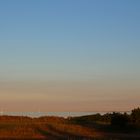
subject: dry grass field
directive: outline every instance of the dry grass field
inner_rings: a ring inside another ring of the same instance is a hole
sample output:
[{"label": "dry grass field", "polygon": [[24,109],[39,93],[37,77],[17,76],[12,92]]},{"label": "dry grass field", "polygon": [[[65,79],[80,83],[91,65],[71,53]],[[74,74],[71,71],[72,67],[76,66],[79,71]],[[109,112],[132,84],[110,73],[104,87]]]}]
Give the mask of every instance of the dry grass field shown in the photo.
[{"label": "dry grass field", "polygon": [[138,140],[140,139],[140,135],[138,134],[121,133],[121,132],[114,133],[111,131],[104,131],[104,129],[100,129],[97,125],[92,125],[92,127],[89,125],[77,123],[74,123],[73,119],[67,119],[60,117],[48,117],[32,118],[28,117],[12,116],[0,116],[0,140],[21,139],[25,139],[54,140],[132,140]]},{"label": "dry grass field", "polygon": [[99,136],[99,134],[94,131],[94,130],[80,125],[74,124],[70,124],[67,119],[56,117],[47,117],[37,118],[21,117],[3,116],[1,116],[0,119],[0,139],[48,139],[52,140],[62,139],[79,139],[88,138],[88,139]]}]

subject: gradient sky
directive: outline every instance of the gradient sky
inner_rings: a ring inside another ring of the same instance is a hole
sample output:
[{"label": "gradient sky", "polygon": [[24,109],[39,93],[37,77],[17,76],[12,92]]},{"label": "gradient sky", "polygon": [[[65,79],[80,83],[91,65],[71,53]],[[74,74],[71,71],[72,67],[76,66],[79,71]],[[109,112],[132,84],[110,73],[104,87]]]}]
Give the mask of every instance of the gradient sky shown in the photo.
[{"label": "gradient sky", "polygon": [[0,108],[6,111],[84,111],[108,111],[129,110],[140,105],[139,99],[140,99],[140,0],[54,0],[1,0],[0,3]]}]

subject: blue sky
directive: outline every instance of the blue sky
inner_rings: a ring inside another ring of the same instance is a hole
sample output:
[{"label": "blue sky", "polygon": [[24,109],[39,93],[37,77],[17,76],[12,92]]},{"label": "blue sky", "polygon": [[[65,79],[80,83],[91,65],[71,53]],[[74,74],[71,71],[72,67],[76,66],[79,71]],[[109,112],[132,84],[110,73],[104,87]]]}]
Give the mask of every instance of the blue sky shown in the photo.
[{"label": "blue sky", "polygon": [[[63,103],[64,99],[61,97],[66,95],[70,95],[69,90],[76,86],[76,88],[71,96],[71,101],[74,93],[76,94],[77,100],[74,102],[77,103],[81,95],[77,94],[77,90],[80,91],[80,86],[87,85],[89,84],[92,91],[96,87],[104,88],[104,92],[99,90],[89,94],[96,96],[100,94],[107,95],[112,97],[112,101],[110,100],[110,104],[117,97],[112,92],[116,93],[119,89],[125,96],[128,90],[133,92],[133,97],[139,97],[140,69],[140,54],[139,56],[140,48],[140,0],[119,0],[115,1],[111,0],[43,0],[26,0],[22,1],[16,0],[0,0],[0,67],[1,65],[0,74],[1,90],[0,94],[2,98],[5,98],[5,103],[7,99],[1,95],[4,93],[9,95],[9,88],[11,87],[14,94],[18,97],[18,96],[22,90],[27,93],[32,93],[35,91],[31,91],[26,87],[30,84],[30,88],[36,88],[36,84],[42,89],[46,86],[51,85],[55,85],[56,91],[51,91],[50,89],[46,89],[45,94],[43,92],[43,97],[48,97],[48,101],[54,100],[55,96],[50,98],[51,94],[56,95],[60,94],[60,101]],[[131,97],[131,95],[126,104],[129,108],[136,105],[134,100],[129,104]],[[61,96],[58,89],[64,87],[66,88]],[[83,93],[83,99],[79,104],[86,98],[87,91],[85,86],[85,93]],[[92,105],[97,104],[94,99],[90,101],[87,97],[87,101],[92,102]],[[22,85],[19,90],[18,82],[22,82]],[[113,86],[113,91],[109,91],[109,86]],[[38,92],[36,97],[40,96],[41,92]],[[88,102],[86,110],[91,110],[88,106]],[[118,93],[118,102],[121,97]],[[122,106],[119,107],[124,109],[128,108]],[[69,105],[69,109],[73,109],[74,108]],[[13,85],[12,87],[7,86],[9,85]],[[69,101],[69,104],[73,103]],[[27,94],[25,97],[28,98]],[[104,102],[109,102],[108,100]]]}]

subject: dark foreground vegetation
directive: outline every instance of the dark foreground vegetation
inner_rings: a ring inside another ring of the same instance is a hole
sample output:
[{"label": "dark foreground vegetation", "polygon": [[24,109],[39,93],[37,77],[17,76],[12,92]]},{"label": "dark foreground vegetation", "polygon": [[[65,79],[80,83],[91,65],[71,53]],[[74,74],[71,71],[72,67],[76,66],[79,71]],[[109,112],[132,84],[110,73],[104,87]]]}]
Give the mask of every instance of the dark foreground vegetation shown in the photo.
[{"label": "dark foreground vegetation", "polygon": [[103,115],[97,114],[85,116],[77,117],[70,117],[66,118],[58,117],[48,117],[48,116],[37,118],[24,117],[14,116],[0,116],[0,140],[21,139],[28,139],[33,140],[31,139],[48,140],[140,140],[140,108],[139,108],[132,110],[131,114],[123,113],[108,113]]}]

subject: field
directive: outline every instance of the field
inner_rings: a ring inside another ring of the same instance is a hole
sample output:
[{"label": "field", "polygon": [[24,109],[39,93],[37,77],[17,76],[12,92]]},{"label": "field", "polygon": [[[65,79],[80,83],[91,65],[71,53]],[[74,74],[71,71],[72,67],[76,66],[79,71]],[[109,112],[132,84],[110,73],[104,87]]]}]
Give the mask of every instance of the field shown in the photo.
[{"label": "field", "polygon": [[[91,116],[84,117],[68,118],[67,119],[60,117],[48,117],[32,118],[28,117],[12,116],[0,116],[0,140],[7,139],[32,139],[53,140],[102,140],[136,140],[134,139],[138,140],[140,139],[140,135],[138,131],[133,131],[130,133],[121,130],[113,129],[108,123],[98,122],[97,121],[90,123],[88,121]],[[87,123],[84,123],[86,119]],[[82,121],[80,120],[83,119]]]}]

